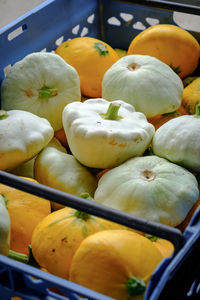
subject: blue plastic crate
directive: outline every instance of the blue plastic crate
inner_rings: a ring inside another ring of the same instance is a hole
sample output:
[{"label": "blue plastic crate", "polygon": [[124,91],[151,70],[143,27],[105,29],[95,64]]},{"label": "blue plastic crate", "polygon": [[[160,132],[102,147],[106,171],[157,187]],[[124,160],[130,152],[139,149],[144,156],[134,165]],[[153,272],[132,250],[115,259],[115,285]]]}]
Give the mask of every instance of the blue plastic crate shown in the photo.
[{"label": "blue plastic crate", "polygon": [[[151,25],[158,23],[167,23],[181,26],[176,17],[186,13],[185,18],[192,15],[200,16],[200,0],[185,0],[178,4],[174,1],[142,0],[123,1],[111,0],[48,0],[0,30],[0,45],[1,49],[0,64],[0,84],[10,66],[28,54],[35,51],[54,51],[59,44],[67,39],[86,35],[104,40],[114,48],[127,49],[130,42],[140,31]],[[80,198],[42,185],[38,187],[32,182],[27,182],[11,174],[0,171],[0,182],[34,194],[59,203],[67,205],[130,227],[168,239],[174,243],[176,251],[174,255],[162,261],[153,274],[146,291],[144,300],[171,299],[182,300],[200,298],[200,216],[200,209],[197,210],[183,235],[179,230],[139,218],[89,202]],[[0,299],[6,300],[16,296],[29,300],[44,299],[48,300],[55,299],[95,299],[102,300],[110,298],[68,281],[44,272],[35,268],[12,260],[0,254]],[[184,28],[190,31],[200,42],[200,18],[196,28]],[[56,293],[52,288],[57,289],[63,293],[63,295]]]}]

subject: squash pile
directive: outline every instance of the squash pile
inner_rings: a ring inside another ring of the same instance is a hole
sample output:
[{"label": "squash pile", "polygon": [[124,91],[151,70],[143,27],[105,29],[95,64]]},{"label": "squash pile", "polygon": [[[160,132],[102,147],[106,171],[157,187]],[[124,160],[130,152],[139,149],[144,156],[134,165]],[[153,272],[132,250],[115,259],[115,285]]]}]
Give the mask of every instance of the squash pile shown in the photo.
[{"label": "squash pile", "polygon": [[[31,53],[11,67],[1,86],[2,108],[0,112],[0,169],[33,181],[37,184],[43,184],[79,197],[153,221],[178,228],[184,231],[200,202],[198,181],[200,170],[200,77],[192,75],[199,65],[200,49],[198,41],[188,32],[176,26],[165,24],[151,26],[132,40],[128,49],[114,49],[103,41],[89,37],[81,37],[63,42],[54,53]],[[3,246],[0,250],[4,255],[8,255],[9,249],[28,255],[28,245],[32,245],[32,253],[39,267],[53,274],[72,281],[119,300],[128,299],[143,299],[151,275],[160,262],[173,254],[174,248],[170,242],[70,208],[32,195],[14,189],[0,184],[0,212],[5,223],[1,226],[0,237]]]}]

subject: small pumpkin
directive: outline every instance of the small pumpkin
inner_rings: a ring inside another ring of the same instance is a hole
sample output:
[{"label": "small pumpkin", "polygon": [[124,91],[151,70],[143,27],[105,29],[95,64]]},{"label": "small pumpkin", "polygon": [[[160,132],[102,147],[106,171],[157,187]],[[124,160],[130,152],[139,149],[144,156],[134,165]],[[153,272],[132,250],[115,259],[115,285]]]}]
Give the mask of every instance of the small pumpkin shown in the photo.
[{"label": "small pumpkin", "polygon": [[98,231],[119,228],[124,228],[120,225],[88,214],[68,207],[65,207],[53,212],[42,220],[35,229],[32,238],[32,250],[34,257],[40,266],[44,268],[49,272],[60,277],[68,279],[69,277],[69,271],[72,259],[81,242],[88,236]]},{"label": "small pumpkin", "polygon": [[78,73],[80,78],[81,92],[84,96],[91,97],[101,97],[101,84],[103,76],[106,70],[114,63],[119,59],[119,57],[115,50],[108,44],[98,39],[86,36],[84,37],[78,37],[64,42],[56,48],[56,53],[62,57],[65,61],[76,69]]},{"label": "small pumpkin", "polygon": [[150,240],[139,234],[128,230],[106,230],[92,234],[92,235],[83,240],[76,252],[71,263],[69,280],[103,294],[118,300],[122,300],[133,299],[142,300],[151,275],[163,258],[160,252]]},{"label": "small pumpkin", "polygon": [[198,42],[194,36],[190,33],[182,28],[175,25],[169,24],[157,24],[152,26],[151,26],[139,33],[131,42],[128,48],[128,54],[136,54],[149,55],[157,58],[172,67],[174,71],[178,73],[181,78],[184,78],[194,72],[198,65],[199,60],[200,56],[200,47]]},{"label": "small pumpkin", "polygon": [[[10,216],[11,229],[10,240],[10,249],[18,252],[23,253],[29,255],[28,246],[31,242],[33,230],[40,221],[49,214],[51,213],[50,201],[22,191],[8,186],[0,183],[0,195],[3,195],[6,201],[7,205],[7,209]],[[38,183],[37,181],[31,178],[24,177],[24,179]]]},{"label": "small pumpkin", "polygon": [[128,55],[123,57],[122,57],[105,72],[102,83],[102,97],[108,101],[112,101],[120,99],[134,106],[134,107],[137,112],[141,112],[145,114],[147,118],[156,116],[157,115],[172,112],[178,109],[181,104],[183,89],[183,83],[179,76],[166,64],[154,57],[146,55]]}]

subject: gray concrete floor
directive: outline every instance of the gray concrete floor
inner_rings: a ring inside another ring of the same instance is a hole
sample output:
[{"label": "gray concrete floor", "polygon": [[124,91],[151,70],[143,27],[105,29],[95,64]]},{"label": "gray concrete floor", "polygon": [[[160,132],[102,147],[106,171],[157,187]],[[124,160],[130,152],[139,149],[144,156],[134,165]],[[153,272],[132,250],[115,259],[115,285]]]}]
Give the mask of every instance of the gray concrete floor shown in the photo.
[{"label": "gray concrete floor", "polygon": [[[0,0],[0,28],[1,28],[22,15],[35,7],[45,1],[46,0]],[[177,24],[187,30],[193,30],[199,32],[200,30],[200,16],[191,15],[180,13],[176,13],[175,11],[174,15],[174,19]],[[177,1],[181,2],[181,0]]]},{"label": "gray concrete floor", "polygon": [[0,28],[4,27],[6,25],[12,21],[19,17],[23,14],[27,12],[43,2],[45,1],[43,0],[0,0]]}]

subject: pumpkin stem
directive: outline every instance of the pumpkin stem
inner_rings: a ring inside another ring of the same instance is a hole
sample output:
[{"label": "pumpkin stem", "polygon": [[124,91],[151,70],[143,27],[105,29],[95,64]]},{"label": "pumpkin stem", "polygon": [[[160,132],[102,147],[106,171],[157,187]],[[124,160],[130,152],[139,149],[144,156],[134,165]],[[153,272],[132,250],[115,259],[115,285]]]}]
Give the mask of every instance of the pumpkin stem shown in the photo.
[{"label": "pumpkin stem", "polygon": [[146,285],[144,281],[144,280],[141,279],[134,276],[131,276],[128,280],[126,284],[126,289],[128,293],[131,297],[134,296],[136,296],[144,294],[144,293],[146,289]]},{"label": "pumpkin stem", "polygon": [[44,99],[44,98],[47,99],[45,98],[49,99],[48,98],[56,96],[58,94],[58,90],[56,88],[52,88],[44,87],[43,88],[39,90],[39,98]]},{"label": "pumpkin stem", "polygon": [[[81,219],[85,221],[86,221],[91,218],[91,215],[85,212],[84,212],[77,210],[76,210],[74,214],[76,217]],[[91,194],[84,192],[86,193],[83,193],[79,196],[82,198],[90,200],[94,200],[93,199],[90,195]]]},{"label": "pumpkin stem", "polygon": [[154,242],[160,239],[159,237],[149,234],[145,234],[145,237],[149,239],[150,241]]},{"label": "pumpkin stem", "polygon": [[29,262],[29,258],[28,255],[21,253],[11,250],[9,250],[8,253],[8,257],[15,260],[19,261],[23,263],[27,263]]},{"label": "pumpkin stem", "polygon": [[200,117],[200,104],[196,104],[195,109],[195,117]]},{"label": "pumpkin stem", "polygon": [[5,118],[9,117],[8,113],[4,110],[0,110],[0,120],[7,119]]},{"label": "pumpkin stem", "polygon": [[110,103],[110,104],[106,113],[101,113],[99,114],[103,117],[102,118],[109,120],[118,120],[119,118],[123,118],[119,116],[118,113],[120,106],[120,104],[118,103]]}]

